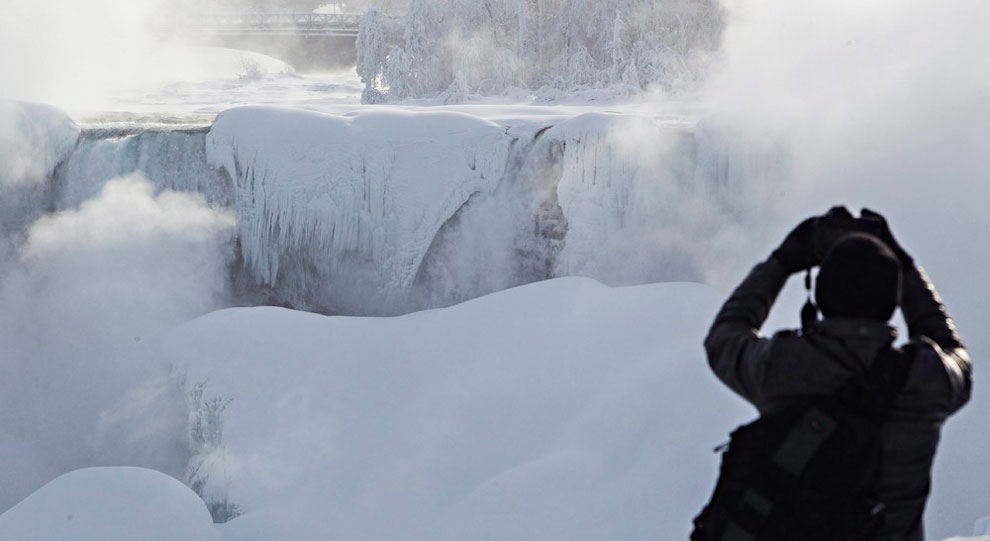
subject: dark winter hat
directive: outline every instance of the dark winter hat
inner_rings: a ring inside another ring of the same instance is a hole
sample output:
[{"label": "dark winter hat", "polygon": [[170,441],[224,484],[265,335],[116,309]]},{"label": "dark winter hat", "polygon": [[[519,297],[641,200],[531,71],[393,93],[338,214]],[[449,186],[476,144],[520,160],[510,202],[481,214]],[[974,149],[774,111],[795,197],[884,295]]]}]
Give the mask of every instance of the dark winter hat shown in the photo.
[{"label": "dark winter hat", "polygon": [[893,252],[880,239],[865,233],[851,233],[838,240],[828,251],[821,265],[817,280],[815,296],[820,310],[825,317],[853,317],[889,321],[900,301],[901,275],[901,266]]}]

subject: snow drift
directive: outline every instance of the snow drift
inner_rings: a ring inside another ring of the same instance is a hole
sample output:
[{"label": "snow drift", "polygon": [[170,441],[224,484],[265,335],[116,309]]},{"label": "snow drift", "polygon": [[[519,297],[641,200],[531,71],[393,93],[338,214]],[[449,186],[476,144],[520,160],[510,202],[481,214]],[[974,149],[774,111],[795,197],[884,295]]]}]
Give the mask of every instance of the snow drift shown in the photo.
[{"label": "snow drift", "polygon": [[690,520],[713,486],[717,455],[701,452],[721,442],[731,419],[743,420],[748,410],[710,376],[699,345],[718,299],[706,286],[673,283],[613,290],[585,278],[543,282],[491,295],[455,307],[392,318],[329,317],[275,308],[228,309],[191,321],[168,334],[153,353],[188,369],[190,381],[207,381],[206,394],[230,399],[222,416],[223,443],[197,462],[204,467],[206,497],[238,503],[244,514],[221,527],[225,539],[436,539],[673,539],[686,537]]}]

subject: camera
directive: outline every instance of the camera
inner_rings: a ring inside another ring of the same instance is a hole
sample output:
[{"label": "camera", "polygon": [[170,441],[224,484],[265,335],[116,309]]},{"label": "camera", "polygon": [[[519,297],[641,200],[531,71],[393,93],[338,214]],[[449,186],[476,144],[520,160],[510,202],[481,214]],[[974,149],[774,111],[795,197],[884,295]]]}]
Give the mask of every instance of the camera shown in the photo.
[{"label": "camera", "polygon": [[884,225],[880,218],[875,217],[864,212],[860,217],[855,217],[843,206],[835,206],[819,219],[816,225],[815,243],[814,250],[816,258],[819,262],[834,242],[847,234],[856,232],[865,233],[878,237],[882,237]]}]

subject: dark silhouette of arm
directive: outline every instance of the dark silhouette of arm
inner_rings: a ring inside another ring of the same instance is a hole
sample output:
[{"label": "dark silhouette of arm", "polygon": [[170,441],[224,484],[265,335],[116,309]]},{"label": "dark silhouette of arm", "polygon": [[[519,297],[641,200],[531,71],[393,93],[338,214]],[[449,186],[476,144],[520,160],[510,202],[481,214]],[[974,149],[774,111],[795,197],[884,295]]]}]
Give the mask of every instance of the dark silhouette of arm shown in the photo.
[{"label": "dark silhouette of arm", "polygon": [[736,392],[751,402],[758,403],[758,394],[766,371],[770,350],[770,340],[760,336],[759,331],[766,319],[770,309],[784,285],[789,274],[776,259],[772,258],[754,267],[743,281],[733,292],[717,314],[704,343],[710,366],[719,379]]},{"label": "dark silhouette of arm", "polygon": [[956,328],[948,314],[933,285],[923,270],[912,262],[908,262],[903,269],[901,308],[908,327],[909,336],[912,341],[929,342],[939,355],[949,379],[950,391],[950,407],[953,412],[968,401],[972,385],[971,366],[969,355],[960,338]]}]

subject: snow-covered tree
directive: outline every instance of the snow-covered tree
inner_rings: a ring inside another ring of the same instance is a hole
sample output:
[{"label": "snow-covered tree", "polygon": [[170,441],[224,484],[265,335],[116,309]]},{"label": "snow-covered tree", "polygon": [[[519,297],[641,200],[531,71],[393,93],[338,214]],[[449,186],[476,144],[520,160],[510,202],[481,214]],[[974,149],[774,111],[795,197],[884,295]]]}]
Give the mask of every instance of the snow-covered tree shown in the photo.
[{"label": "snow-covered tree", "polygon": [[517,85],[534,89],[549,87],[564,91],[615,85],[631,92],[658,85],[671,91],[698,82],[708,57],[719,48],[725,19],[718,0],[411,0],[400,31],[381,32],[382,25],[364,24],[358,43],[361,75],[368,100],[442,96],[446,99],[461,99],[471,94],[497,94]]},{"label": "snow-covered tree", "polygon": [[386,44],[383,17],[379,11],[374,9],[365,13],[360,20],[357,47],[356,71],[358,75],[368,88],[381,89],[383,83],[381,79],[383,68],[386,58]]}]

